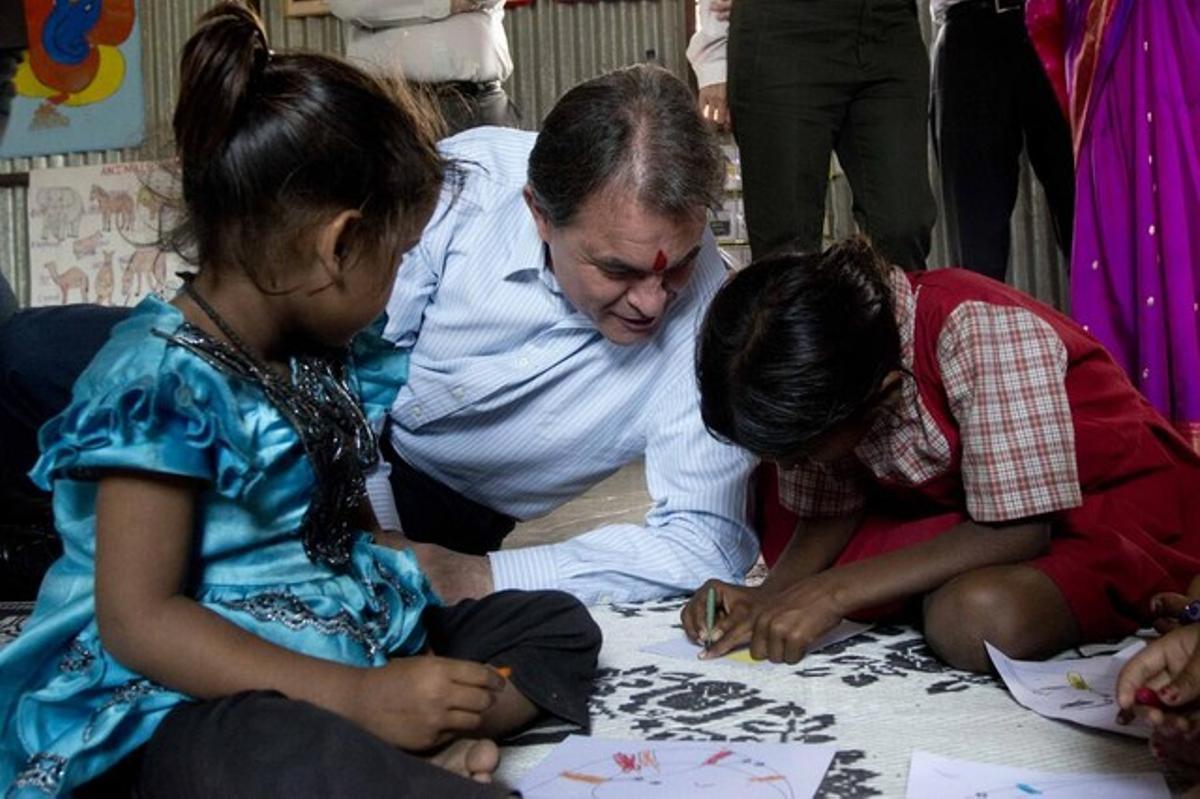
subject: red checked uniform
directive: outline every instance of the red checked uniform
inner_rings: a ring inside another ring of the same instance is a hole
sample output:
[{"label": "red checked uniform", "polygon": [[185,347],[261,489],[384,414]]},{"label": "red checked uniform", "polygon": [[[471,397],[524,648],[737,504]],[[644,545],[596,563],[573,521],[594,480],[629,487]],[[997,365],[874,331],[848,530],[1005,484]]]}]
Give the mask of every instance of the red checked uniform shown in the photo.
[{"label": "red checked uniform", "polygon": [[892,279],[905,375],[898,410],[877,420],[849,460],[828,466],[805,462],[775,478],[775,469],[764,469],[760,481],[764,556],[772,564],[795,528],[796,519],[844,515],[865,506],[867,517],[837,562],[853,562],[932,538],[968,518],[983,524],[1001,524],[1043,515],[1053,523],[1050,550],[1029,564],[1045,573],[1065,595],[1086,641],[1128,633],[1149,621],[1148,600],[1159,591],[1181,591],[1200,570],[1200,458],[1134,388],[1103,348],[1074,321],[1008,286],[964,270],[946,269],[912,274],[895,271]]}]

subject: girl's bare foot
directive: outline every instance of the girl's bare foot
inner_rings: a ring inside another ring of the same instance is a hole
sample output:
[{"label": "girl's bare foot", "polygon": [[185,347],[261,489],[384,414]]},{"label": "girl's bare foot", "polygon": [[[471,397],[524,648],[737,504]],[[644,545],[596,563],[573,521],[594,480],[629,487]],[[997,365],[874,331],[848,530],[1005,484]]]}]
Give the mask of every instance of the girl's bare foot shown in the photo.
[{"label": "girl's bare foot", "polygon": [[482,739],[464,739],[454,740],[429,758],[431,762],[449,771],[482,783],[491,783],[493,774],[499,763],[499,749],[492,740]]}]

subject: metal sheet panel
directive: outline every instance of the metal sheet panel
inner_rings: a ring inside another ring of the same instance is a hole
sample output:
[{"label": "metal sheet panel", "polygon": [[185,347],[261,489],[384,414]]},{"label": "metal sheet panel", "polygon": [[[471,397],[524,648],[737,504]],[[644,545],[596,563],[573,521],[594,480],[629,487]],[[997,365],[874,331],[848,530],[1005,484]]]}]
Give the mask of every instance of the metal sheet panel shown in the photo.
[{"label": "metal sheet panel", "polygon": [[[505,16],[515,68],[509,90],[523,114],[525,127],[535,128],[557,98],[572,85],[614,67],[654,59],[681,76],[687,75],[685,21],[691,4],[685,0],[611,0],[569,3],[540,0],[532,6],[512,10]],[[215,0],[143,0],[143,56],[148,138],[143,147],[127,150],[0,161],[0,173],[73,165],[105,163],[163,157],[170,154],[170,117],[178,80],[177,57],[199,13],[212,6]],[[1021,172],[1021,193],[1013,218],[1013,240],[1010,279],[1016,285],[1061,306],[1067,299],[1065,268],[1055,246],[1043,195],[1026,163]],[[28,299],[28,272],[25,189],[0,188],[0,270],[14,283],[19,298]],[[332,17],[283,18],[281,0],[266,0],[268,30],[275,47],[340,53],[344,43],[339,22]],[[853,228],[849,192],[843,179],[835,181],[831,191],[831,229],[843,233]],[[938,266],[948,262],[944,232],[937,226],[930,262]],[[927,35],[932,39],[927,0],[920,0],[917,8]],[[936,166],[931,167],[931,180],[936,180]]]}]

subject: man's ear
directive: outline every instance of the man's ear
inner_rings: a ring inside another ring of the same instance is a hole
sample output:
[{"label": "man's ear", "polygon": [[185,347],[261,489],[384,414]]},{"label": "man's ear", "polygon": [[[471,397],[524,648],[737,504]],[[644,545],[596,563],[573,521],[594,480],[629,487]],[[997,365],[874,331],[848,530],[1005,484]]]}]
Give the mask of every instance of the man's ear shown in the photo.
[{"label": "man's ear", "polygon": [[528,207],[534,219],[540,237],[544,242],[549,243],[550,239],[550,234],[553,226],[549,219],[536,201],[532,190],[530,186],[526,185],[523,190],[523,196]]},{"label": "man's ear", "polygon": [[335,284],[340,284],[344,271],[349,266],[344,259],[350,248],[350,238],[353,234],[362,215],[360,211],[353,209],[345,209],[325,221],[318,230],[315,238],[316,260],[330,281]]}]

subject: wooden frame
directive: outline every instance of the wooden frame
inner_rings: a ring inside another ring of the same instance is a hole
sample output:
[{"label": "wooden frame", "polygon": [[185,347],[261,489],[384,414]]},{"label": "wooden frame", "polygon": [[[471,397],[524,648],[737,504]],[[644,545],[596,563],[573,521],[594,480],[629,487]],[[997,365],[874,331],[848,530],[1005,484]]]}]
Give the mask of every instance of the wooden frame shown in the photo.
[{"label": "wooden frame", "polygon": [[330,11],[327,0],[284,0],[284,15],[290,17],[299,17],[321,15],[325,15],[330,13]]}]

